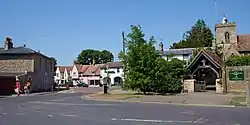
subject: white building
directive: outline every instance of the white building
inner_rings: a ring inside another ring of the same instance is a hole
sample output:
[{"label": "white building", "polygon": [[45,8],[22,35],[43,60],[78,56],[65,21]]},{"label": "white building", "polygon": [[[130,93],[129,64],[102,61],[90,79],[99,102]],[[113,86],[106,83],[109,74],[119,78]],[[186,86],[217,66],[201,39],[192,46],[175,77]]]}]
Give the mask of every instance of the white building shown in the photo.
[{"label": "white building", "polygon": [[72,71],[72,66],[57,66],[56,71],[56,75],[54,77],[56,83],[60,85],[64,84],[70,80],[71,79]]},{"label": "white building", "polygon": [[100,80],[101,84],[103,84],[107,83],[109,85],[118,85],[123,83],[124,79],[124,75],[122,63],[118,62],[109,62],[105,64],[101,67],[100,74],[101,79]]}]

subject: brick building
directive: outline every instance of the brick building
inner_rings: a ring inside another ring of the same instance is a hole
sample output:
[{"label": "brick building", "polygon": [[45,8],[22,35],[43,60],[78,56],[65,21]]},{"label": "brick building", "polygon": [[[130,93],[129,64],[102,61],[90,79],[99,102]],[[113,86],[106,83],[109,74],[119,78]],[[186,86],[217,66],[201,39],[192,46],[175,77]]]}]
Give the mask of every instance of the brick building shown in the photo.
[{"label": "brick building", "polygon": [[24,84],[30,77],[32,81],[31,90],[32,92],[41,91],[47,91],[51,89],[52,88],[54,73],[54,60],[53,60],[49,57],[41,53],[28,48],[24,45],[25,46],[15,47],[14,48],[13,43],[11,38],[7,37],[4,43],[4,48],[0,48],[0,94],[9,94],[14,93],[15,79],[16,76],[18,76],[21,82],[21,84]]}]

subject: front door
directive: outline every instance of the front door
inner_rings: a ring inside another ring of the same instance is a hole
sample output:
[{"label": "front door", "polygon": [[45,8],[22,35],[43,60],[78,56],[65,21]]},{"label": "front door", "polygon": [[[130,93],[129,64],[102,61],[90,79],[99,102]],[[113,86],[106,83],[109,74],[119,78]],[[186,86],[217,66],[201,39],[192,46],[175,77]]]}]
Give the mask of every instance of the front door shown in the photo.
[{"label": "front door", "polygon": [[195,84],[195,92],[205,92],[206,90],[206,82],[204,81],[196,81]]}]

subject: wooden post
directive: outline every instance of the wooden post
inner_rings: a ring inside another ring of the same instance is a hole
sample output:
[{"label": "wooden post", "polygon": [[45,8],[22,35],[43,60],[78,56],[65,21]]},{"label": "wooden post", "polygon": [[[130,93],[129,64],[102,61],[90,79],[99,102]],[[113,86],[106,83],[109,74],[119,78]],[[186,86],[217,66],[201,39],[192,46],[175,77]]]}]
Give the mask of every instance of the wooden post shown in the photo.
[{"label": "wooden post", "polygon": [[246,88],[246,99],[247,107],[250,107],[250,81],[248,81]]}]

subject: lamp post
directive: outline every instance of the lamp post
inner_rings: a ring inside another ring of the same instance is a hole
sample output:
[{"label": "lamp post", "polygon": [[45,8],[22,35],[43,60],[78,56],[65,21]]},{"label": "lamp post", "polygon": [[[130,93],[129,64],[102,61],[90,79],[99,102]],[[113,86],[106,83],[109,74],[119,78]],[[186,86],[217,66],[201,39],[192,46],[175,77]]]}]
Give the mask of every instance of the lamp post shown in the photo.
[{"label": "lamp post", "polygon": [[107,73],[106,81],[103,82],[105,82],[104,85],[104,94],[107,94],[109,81],[109,74],[107,70],[108,69],[108,65],[106,65],[106,75]]}]

